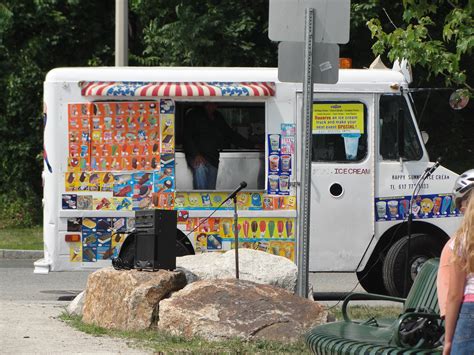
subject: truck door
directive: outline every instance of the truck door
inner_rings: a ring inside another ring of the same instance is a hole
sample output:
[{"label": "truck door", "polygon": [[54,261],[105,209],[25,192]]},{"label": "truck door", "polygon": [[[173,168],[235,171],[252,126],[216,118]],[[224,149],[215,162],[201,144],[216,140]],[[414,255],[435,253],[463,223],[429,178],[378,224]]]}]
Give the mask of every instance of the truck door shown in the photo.
[{"label": "truck door", "polygon": [[309,263],[309,271],[355,271],[374,234],[374,177],[373,133],[374,99],[373,94],[317,94],[313,104],[313,124],[311,201]]}]

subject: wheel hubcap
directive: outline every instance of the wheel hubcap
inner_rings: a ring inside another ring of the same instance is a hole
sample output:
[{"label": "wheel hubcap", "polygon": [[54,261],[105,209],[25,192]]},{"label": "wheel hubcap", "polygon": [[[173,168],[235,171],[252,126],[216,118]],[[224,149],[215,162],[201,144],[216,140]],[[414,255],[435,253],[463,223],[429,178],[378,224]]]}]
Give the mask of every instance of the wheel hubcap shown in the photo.
[{"label": "wheel hubcap", "polygon": [[420,270],[422,266],[428,259],[426,256],[419,256],[412,260],[412,261],[410,269],[410,275],[412,279],[413,280],[414,280]]}]

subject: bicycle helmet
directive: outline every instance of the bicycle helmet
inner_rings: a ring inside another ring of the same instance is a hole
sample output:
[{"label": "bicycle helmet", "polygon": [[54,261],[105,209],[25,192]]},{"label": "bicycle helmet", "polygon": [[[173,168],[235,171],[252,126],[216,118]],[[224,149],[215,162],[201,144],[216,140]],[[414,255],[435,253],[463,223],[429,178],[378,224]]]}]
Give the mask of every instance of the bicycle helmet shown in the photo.
[{"label": "bicycle helmet", "polygon": [[468,193],[472,189],[474,188],[474,169],[470,169],[459,176],[455,182],[453,190],[453,195],[455,204],[458,208],[462,200]]}]

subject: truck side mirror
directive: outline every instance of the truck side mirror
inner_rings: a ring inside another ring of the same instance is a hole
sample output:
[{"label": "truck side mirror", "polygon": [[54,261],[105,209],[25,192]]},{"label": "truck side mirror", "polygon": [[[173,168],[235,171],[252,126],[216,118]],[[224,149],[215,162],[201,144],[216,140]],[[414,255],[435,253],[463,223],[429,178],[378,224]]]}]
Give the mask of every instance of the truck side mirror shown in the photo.
[{"label": "truck side mirror", "polygon": [[424,144],[426,145],[429,139],[429,134],[425,131],[421,131],[421,133],[422,139]]}]

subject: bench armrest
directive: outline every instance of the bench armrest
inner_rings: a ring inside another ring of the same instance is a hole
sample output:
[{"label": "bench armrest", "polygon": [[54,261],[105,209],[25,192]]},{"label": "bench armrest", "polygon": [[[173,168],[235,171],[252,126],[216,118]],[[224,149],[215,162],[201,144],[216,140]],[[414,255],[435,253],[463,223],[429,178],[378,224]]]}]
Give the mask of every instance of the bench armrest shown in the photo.
[{"label": "bench armrest", "polygon": [[345,298],[343,303],[342,306],[342,313],[343,317],[346,322],[353,322],[351,318],[349,316],[347,312],[347,309],[349,302],[353,300],[354,298],[363,296],[365,300],[367,300],[390,301],[402,303],[404,303],[406,299],[397,297],[383,295],[370,293],[351,293]]}]

